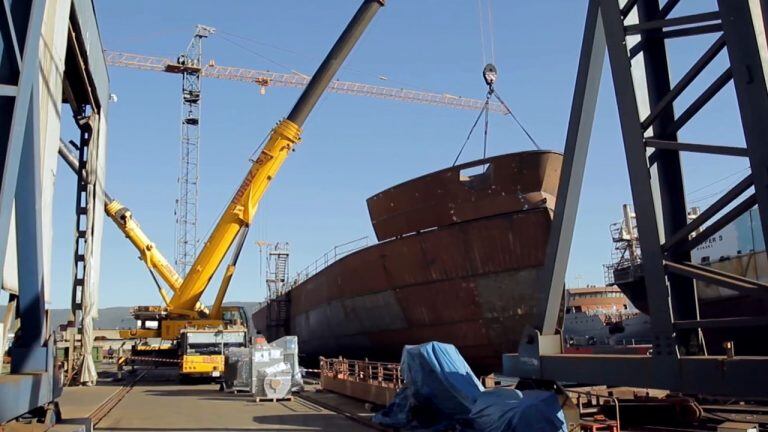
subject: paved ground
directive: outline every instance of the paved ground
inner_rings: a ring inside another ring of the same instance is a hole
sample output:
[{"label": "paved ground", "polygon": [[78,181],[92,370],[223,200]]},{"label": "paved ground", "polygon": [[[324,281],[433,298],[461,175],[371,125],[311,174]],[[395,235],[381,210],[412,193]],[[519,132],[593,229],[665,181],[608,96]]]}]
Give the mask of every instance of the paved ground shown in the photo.
[{"label": "paved ground", "polygon": [[59,399],[63,419],[78,419],[87,417],[100,405],[107,399],[120,389],[124,381],[113,381],[115,364],[97,363],[97,369],[99,373],[99,378],[96,386],[89,387],[85,386],[81,387],[64,387],[62,396]]},{"label": "paved ground", "polygon": [[115,408],[95,426],[97,430],[114,431],[239,431],[262,430],[291,431],[371,431],[366,427],[297,397],[293,401],[257,403],[248,395],[236,395],[220,392],[214,384],[192,385],[178,385],[173,378],[156,375],[147,377],[135,386]]},{"label": "paved ground", "polygon": [[366,408],[366,404],[357,400],[330,392],[320,390],[320,391],[309,390],[305,392],[301,393],[301,398],[308,402],[317,404],[324,407],[332,408],[337,411],[339,410],[355,417],[358,419],[371,423],[374,415],[370,410]]},{"label": "paved ground", "polygon": [[96,408],[117,391],[119,390],[119,386],[103,385],[99,385],[92,387],[65,387],[63,393],[59,400],[63,419],[72,419],[88,417]]}]

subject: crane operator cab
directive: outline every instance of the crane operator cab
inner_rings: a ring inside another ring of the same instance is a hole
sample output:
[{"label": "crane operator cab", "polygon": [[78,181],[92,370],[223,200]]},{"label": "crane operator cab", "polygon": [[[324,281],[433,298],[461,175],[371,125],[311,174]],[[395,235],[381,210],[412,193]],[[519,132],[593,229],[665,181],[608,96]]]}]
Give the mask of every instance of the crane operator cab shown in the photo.
[{"label": "crane operator cab", "polygon": [[210,327],[191,327],[183,329],[179,335],[180,373],[182,378],[189,377],[207,377],[216,379],[223,376],[225,360],[226,349],[247,347],[249,341],[247,316],[243,307],[222,307],[222,319],[223,325],[216,328]]},{"label": "crane operator cab", "polygon": [[248,318],[245,309],[239,306],[223,306],[221,310],[221,319],[177,320],[169,319],[166,313],[158,308],[146,307],[134,308],[134,316],[137,320],[137,329],[121,331],[121,336],[135,340],[130,356],[124,360],[126,365],[160,367],[177,364],[182,380],[194,377],[215,379],[223,376],[224,366],[224,357],[228,348],[237,347],[248,347],[250,342]]}]

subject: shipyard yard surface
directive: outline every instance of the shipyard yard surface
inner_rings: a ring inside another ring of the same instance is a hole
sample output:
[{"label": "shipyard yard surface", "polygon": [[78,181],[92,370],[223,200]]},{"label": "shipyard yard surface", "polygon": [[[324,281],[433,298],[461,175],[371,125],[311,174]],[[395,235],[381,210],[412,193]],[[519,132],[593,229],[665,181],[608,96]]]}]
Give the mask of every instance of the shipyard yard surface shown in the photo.
[{"label": "shipyard yard surface", "polygon": [[[314,392],[315,388],[309,387],[307,399],[295,397],[291,400],[256,402],[252,395],[221,392],[217,384],[178,384],[176,371],[162,370],[149,370],[114,406],[105,411],[104,406],[113,403],[123,384],[104,381],[93,387],[71,387],[66,389],[60,400],[63,417],[67,421],[88,418],[94,421],[94,430],[117,431],[273,431],[357,431],[376,430],[364,424],[371,416],[362,403],[335,395]],[[324,406],[344,412],[344,415],[323,407],[311,400],[317,400]]]}]

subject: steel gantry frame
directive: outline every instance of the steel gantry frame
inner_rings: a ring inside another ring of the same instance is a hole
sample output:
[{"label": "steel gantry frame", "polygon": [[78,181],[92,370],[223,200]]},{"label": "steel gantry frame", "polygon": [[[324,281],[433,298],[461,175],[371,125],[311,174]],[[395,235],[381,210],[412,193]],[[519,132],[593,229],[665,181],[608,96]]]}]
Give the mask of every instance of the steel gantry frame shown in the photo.
[{"label": "steel gantry frame", "polygon": [[[74,20],[68,26],[62,90],[65,102],[69,105],[75,124],[79,132],[79,140],[71,142],[77,150],[77,171],[85,174],[77,179],[75,206],[75,218],[71,305],[66,334],[69,340],[65,384],[96,385],[97,375],[92,352],[93,340],[93,319],[97,314],[97,286],[99,278],[99,254],[103,224],[103,214],[100,210],[104,205],[102,192],[105,172],[106,132],[106,117],[108,92],[105,65],[102,55],[89,55],[94,46],[100,47],[99,38],[81,36],[92,32],[88,23],[82,24]],[[83,31],[81,26],[85,26],[87,30]]]},{"label": "steel gantry frame", "polygon": [[[86,169],[92,168],[93,183],[78,186],[79,211],[90,211],[97,204],[90,197],[99,194],[97,184],[104,184],[92,161],[104,162],[97,149],[106,145],[106,108],[98,102],[108,99],[108,77],[93,6],[91,0],[31,0],[0,4],[0,120],[0,176],[0,261],[2,265],[2,288],[12,293],[19,325],[9,352],[11,359],[10,375],[0,374],[0,430],[9,421],[23,415],[54,421],[57,413],[55,400],[61,392],[61,370],[54,363],[55,346],[45,305],[51,288],[52,200],[64,102],[71,108],[76,124],[90,149],[81,155],[81,164]],[[96,303],[87,299],[98,284],[101,231],[98,218],[78,221],[75,284],[78,291],[73,306],[79,308],[73,313],[83,331],[82,339],[88,340],[91,321],[95,314]]]},{"label": "steel gantry frame", "polygon": [[[542,328],[526,330],[517,355],[504,356],[504,374],[534,379],[664,389],[688,393],[748,398],[766,396],[768,361],[767,357],[708,356],[701,336],[701,329],[764,325],[766,316],[699,319],[695,281],[703,281],[725,287],[744,295],[762,298],[768,297],[768,287],[764,283],[717,271],[691,262],[690,251],[757,204],[760,213],[763,236],[768,236],[768,149],[763,141],[768,135],[768,93],[767,89],[768,47],[765,30],[766,0],[735,1],[717,0],[717,10],[671,17],[680,0],[639,0],[590,0],[565,146],[564,163],[544,269],[539,307]],[[637,299],[647,302],[653,336],[652,352],[646,356],[562,355],[562,340],[556,330],[566,273],[601,76],[606,51],[615,92],[642,256]],[[751,172],[688,223],[680,157],[683,151],[749,159]],[[731,81],[735,90],[746,147],[725,146],[680,142],[677,133]],[[714,42],[673,86],[670,76],[666,42],[674,38],[683,40],[705,34],[715,35]],[[677,115],[673,105],[702,73],[722,51],[727,53],[728,66]]]},{"label": "steel gantry frame", "polygon": [[199,160],[201,91],[203,63],[202,46],[203,40],[215,32],[215,28],[197,24],[195,33],[185,52],[179,56],[175,65],[175,72],[182,74],[182,106],[180,156],[179,193],[176,205],[176,233],[175,266],[181,277],[185,276],[197,255],[197,232],[199,185]]}]

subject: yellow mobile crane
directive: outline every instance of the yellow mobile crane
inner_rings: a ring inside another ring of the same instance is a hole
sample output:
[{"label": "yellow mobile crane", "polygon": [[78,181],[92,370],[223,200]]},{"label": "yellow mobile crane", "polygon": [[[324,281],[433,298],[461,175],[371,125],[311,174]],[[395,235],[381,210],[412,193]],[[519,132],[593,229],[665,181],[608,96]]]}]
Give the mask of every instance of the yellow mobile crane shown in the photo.
[{"label": "yellow mobile crane", "polygon": [[[184,375],[216,376],[223,368],[222,347],[239,346],[247,346],[248,338],[247,315],[244,308],[236,306],[222,306],[223,295],[219,295],[214,306],[215,314],[210,312],[199,302],[194,309],[210,319],[196,321],[170,340],[170,345],[156,345],[134,344],[132,357],[166,360],[176,358],[180,360],[180,372]],[[146,265],[166,306],[170,301],[170,296],[158,280],[157,275],[174,294],[184,281],[143,231],[130,210],[104,191],[105,212],[120,230],[139,252],[140,258]],[[139,324],[140,330],[121,331],[121,337],[128,339],[145,340],[153,337],[158,338],[159,320],[164,312],[162,307],[137,307],[132,311]],[[59,146],[59,154],[66,164],[80,177],[81,181],[86,181],[87,174],[79,168],[78,161],[71,152],[67,144],[62,141]],[[154,329],[146,328],[154,322]],[[228,273],[231,279],[232,268]],[[71,147],[76,145],[70,142]]]},{"label": "yellow mobile crane", "polygon": [[[377,12],[384,4],[384,0],[365,0],[319,67],[289,114],[273,128],[258,156],[254,161],[185,278],[179,276],[133,220],[130,212],[117,202],[110,199],[105,211],[141,253],[146,265],[160,276],[173,292],[171,299],[158,284],[165,306],[142,306],[134,308],[133,313],[139,324],[138,329],[122,332],[121,336],[136,339],[158,338],[168,341],[175,341],[181,363],[181,373],[189,375],[218,375],[223,369],[224,347],[239,344],[243,333],[230,337],[237,329],[228,326],[234,322],[246,323],[247,318],[238,313],[227,314],[222,305],[248,231],[262,196],[294,146],[299,142],[303,124],[345,59]],[[201,306],[199,301],[224,258],[234,244],[234,249],[210,312]]]}]

